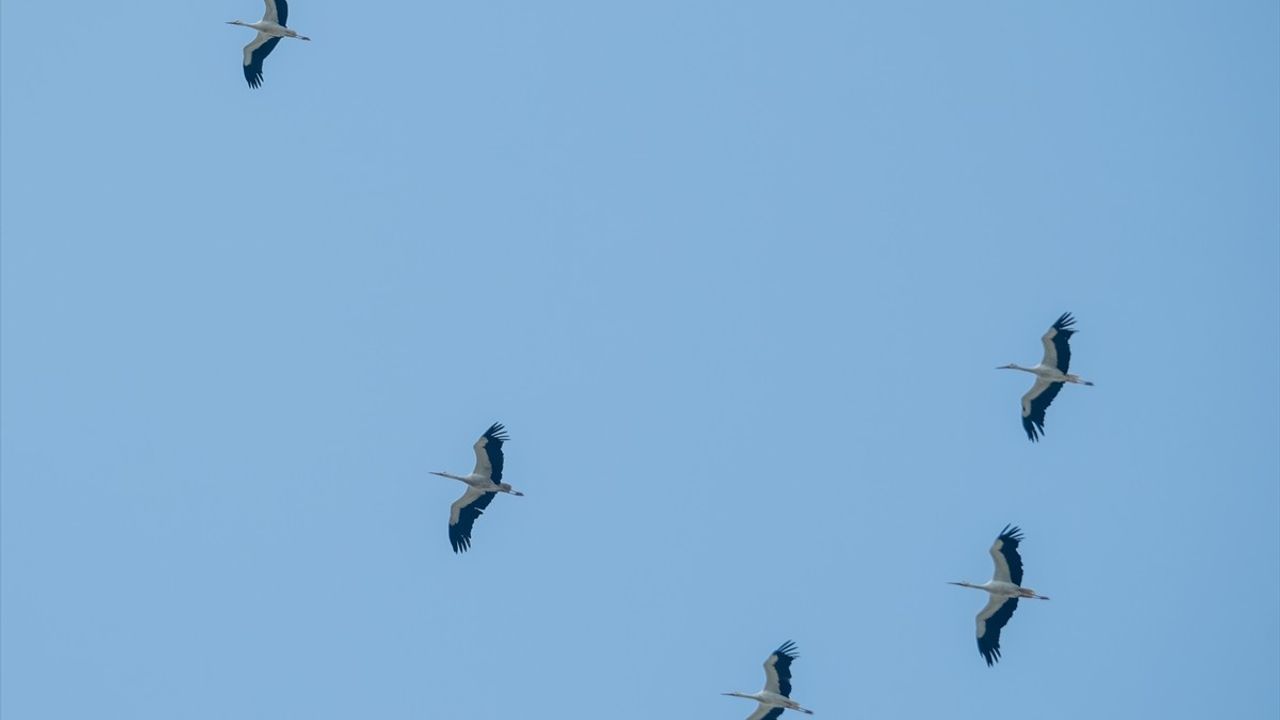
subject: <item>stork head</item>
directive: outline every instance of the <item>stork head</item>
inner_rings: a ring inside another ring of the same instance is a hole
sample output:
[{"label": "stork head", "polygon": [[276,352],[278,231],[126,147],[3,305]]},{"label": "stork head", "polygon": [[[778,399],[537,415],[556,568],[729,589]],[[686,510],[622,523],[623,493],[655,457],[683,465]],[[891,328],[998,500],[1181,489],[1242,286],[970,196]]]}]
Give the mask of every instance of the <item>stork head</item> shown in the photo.
[{"label": "stork head", "polygon": [[239,25],[243,26],[248,24],[241,20],[234,20],[232,21],[227,21],[226,24]]},{"label": "stork head", "polygon": [[745,693],[744,692],[732,692],[720,693],[725,696],[729,696],[740,697],[750,699],[755,699],[754,697]]},{"label": "stork head", "polygon": [[1010,364],[999,366],[994,369],[1017,369],[1017,365],[1014,363],[1010,363]]}]

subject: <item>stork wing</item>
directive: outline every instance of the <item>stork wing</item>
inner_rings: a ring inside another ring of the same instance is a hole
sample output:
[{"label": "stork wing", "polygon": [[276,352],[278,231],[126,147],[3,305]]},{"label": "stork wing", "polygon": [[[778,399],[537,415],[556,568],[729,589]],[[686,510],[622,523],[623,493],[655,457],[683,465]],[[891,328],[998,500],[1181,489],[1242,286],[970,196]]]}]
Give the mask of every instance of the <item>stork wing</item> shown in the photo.
[{"label": "stork wing", "polygon": [[488,477],[495,483],[500,482],[503,473],[504,457],[502,449],[503,443],[509,439],[502,424],[494,423],[476,442],[473,447],[476,455],[476,463],[473,474]]},{"label": "stork wing", "polygon": [[1059,318],[1042,337],[1042,343],[1044,347],[1044,353],[1041,365],[1048,367],[1055,367],[1063,373],[1067,373],[1070,362],[1070,350],[1068,342],[1075,331],[1071,329],[1074,321],[1070,313],[1063,313]]},{"label": "stork wing", "polygon": [[770,706],[760,703],[757,708],[746,720],[778,720],[784,711],[783,707]]},{"label": "stork wing", "polygon": [[449,525],[449,538],[455,553],[465,552],[470,547],[472,528],[476,519],[483,514],[483,510],[492,502],[497,493],[487,492],[468,486],[465,494],[451,505]]},{"label": "stork wing", "polygon": [[1000,582],[1010,582],[1020,587],[1023,575],[1022,560],[1017,549],[1023,538],[1019,527],[1006,525],[989,550],[995,565],[994,580]]},{"label": "stork wing", "polygon": [[791,662],[797,658],[795,642],[787,641],[771,654],[766,660],[763,665],[766,675],[765,691],[776,693],[789,698],[791,690]]},{"label": "stork wing", "polygon": [[251,88],[257,88],[262,84],[263,74],[263,62],[280,41],[281,37],[273,37],[259,31],[252,42],[244,47],[243,56],[244,73],[246,80]]},{"label": "stork wing", "polygon": [[263,21],[274,22],[282,26],[287,26],[288,7],[286,0],[265,0],[265,11]]},{"label": "stork wing", "polygon": [[1022,410],[1022,423],[1025,431],[1031,441],[1036,442],[1044,432],[1045,412],[1060,391],[1064,383],[1060,382],[1051,382],[1038,376],[1032,388],[1021,398]]},{"label": "stork wing", "polygon": [[978,649],[990,667],[1000,658],[999,638],[1001,630],[1007,623],[1012,616],[1018,604],[1017,598],[992,595],[988,603],[976,617],[976,629]]}]

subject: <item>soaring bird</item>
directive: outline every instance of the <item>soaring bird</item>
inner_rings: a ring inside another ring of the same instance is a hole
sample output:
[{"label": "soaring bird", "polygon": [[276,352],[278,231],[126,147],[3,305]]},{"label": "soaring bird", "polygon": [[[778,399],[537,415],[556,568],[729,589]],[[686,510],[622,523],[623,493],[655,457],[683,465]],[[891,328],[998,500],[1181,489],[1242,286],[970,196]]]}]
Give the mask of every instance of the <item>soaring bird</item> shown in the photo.
[{"label": "soaring bird", "polygon": [[500,491],[517,496],[523,496],[522,492],[514,490],[510,484],[501,482],[504,464],[503,443],[509,439],[502,424],[495,423],[473,444],[476,460],[475,469],[467,476],[454,475],[447,472],[431,472],[436,475],[461,481],[469,486],[462,496],[452,504],[449,522],[449,539],[455,553],[465,552],[471,546],[471,534],[474,523]]},{"label": "soaring bird", "polygon": [[1034,374],[1036,379],[1032,387],[1021,399],[1023,427],[1029,439],[1035,443],[1044,432],[1045,412],[1066,382],[1091,386],[1095,384],[1068,373],[1071,356],[1069,340],[1076,331],[1072,329],[1074,321],[1070,313],[1063,313],[1042,337],[1044,355],[1039,365],[1029,368],[1013,363],[995,368],[1020,370]]},{"label": "soaring bird", "polygon": [[1050,600],[1047,596],[1038,595],[1034,590],[1021,586],[1023,567],[1018,547],[1023,538],[1019,528],[1006,525],[989,550],[995,565],[994,575],[991,581],[980,585],[966,582],[950,582],[950,584],[986,591],[990,596],[988,603],[976,617],[976,636],[979,651],[990,667],[1000,659],[1001,653],[999,642],[1001,629],[1008,623],[1016,608],[1019,598]]},{"label": "soaring bird", "polygon": [[262,84],[263,74],[263,61],[271,53],[282,38],[286,37],[309,41],[310,37],[302,36],[287,27],[288,8],[287,0],[265,0],[265,12],[262,20],[252,24],[241,20],[234,20],[227,23],[253,28],[258,31],[254,39],[244,47],[243,56],[244,76],[251,88],[257,88]]},{"label": "soaring bird", "polygon": [[790,698],[791,686],[791,663],[797,658],[795,642],[787,641],[773,652],[765,661],[763,665],[766,676],[765,689],[755,693],[733,692],[721,693],[725,695],[745,698],[757,701],[757,708],[746,720],[777,720],[787,708],[807,714],[814,714],[811,710],[806,709]]}]

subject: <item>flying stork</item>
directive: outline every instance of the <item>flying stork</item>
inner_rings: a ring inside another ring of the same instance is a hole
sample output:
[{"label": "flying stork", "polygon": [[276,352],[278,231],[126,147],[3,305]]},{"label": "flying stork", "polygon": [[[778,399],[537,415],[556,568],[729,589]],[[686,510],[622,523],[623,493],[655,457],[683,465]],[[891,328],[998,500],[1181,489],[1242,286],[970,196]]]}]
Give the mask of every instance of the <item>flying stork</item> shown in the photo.
[{"label": "flying stork", "polygon": [[1072,329],[1074,319],[1069,312],[1062,314],[1042,337],[1044,352],[1041,364],[1031,368],[1023,367],[1013,363],[995,368],[1021,370],[1035,375],[1036,379],[1032,387],[1021,399],[1023,427],[1029,439],[1035,443],[1044,432],[1045,412],[1066,382],[1091,386],[1095,384],[1068,373],[1071,356],[1069,340],[1076,331]]},{"label": "flying stork", "polygon": [[302,36],[287,27],[288,8],[287,0],[265,0],[265,12],[262,20],[255,23],[248,23],[241,20],[234,20],[227,23],[253,28],[258,31],[254,39],[243,49],[243,66],[245,78],[251,88],[258,88],[263,82],[263,62],[284,36],[309,42],[310,37]]},{"label": "flying stork", "polygon": [[758,707],[746,720],[777,720],[786,708],[813,715],[813,711],[801,707],[799,703],[790,699],[791,685],[791,675],[790,664],[797,658],[795,642],[787,641],[773,652],[765,661],[763,665],[766,675],[765,689],[755,693],[729,692],[722,695],[751,699],[758,702]]},{"label": "flying stork", "polygon": [[1022,561],[1017,549],[1023,538],[1019,528],[1006,525],[989,550],[996,566],[992,581],[980,585],[966,582],[950,582],[950,584],[986,591],[990,596],[988,603],[976,617],[976,633],[978,649],[990,667],[1001,657],[999,641],[1001,631],[1011,618],[1017,606],[1019,598],[1050,600],[1045,596],[1038,595],[1034,590],[1021,586],[1023,571]]},{"label": "flying stork", "polygon": [[503,443],[509,439],[502,424],[494,423],[473,445],[477,463],[471,474],[466,476],[453,475],[447,472],[431,472],[436,475],[461,481],[467,484],[468,488],[460,498],[452,504],[449,522],[449,539],[455,553],[465,552],[470,546],[472,526],[498,493],[502,492],[523,497],[523,492],[515,491],[510,484],[501,482],[504,464]]}]

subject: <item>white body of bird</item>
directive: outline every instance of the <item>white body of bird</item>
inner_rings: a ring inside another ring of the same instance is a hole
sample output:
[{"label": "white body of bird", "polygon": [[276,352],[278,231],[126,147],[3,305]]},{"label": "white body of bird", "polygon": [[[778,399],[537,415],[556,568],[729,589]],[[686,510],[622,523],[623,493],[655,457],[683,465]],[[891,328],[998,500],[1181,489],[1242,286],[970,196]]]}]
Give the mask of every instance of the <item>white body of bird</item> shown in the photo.
[{"label": "white body of bird", "polygon": [[1033,367],[1025,367],[1012,363],[1007,365],[998,367],[997,369],[1014,369],[1034,374],[1039,379],[1048,382],[1066,382],[1091,386],[1095,383],[1084,380],[1077,375],[1064,373],[1055,367],[1050,367],[1040,364]]},{"label": "white body of bird", "polygon": [[1038,595],[1033,589],[1021,587],[1010,582],[992,580],[981,584],[976,584],[965,582],[954,582],[949,584],[985,591],[993,596],[1004,598],[1024,598],[1048,600],[1050,597]]},{"label": "white body of bird", "polygon": [[299,35],[296,31],[283,26],[275,22],[267,21],[266,20],[250,23],[238,20],[226,23],[255,29],[259,32],[272,37],[288,37],[306,41],[310,41],[309,37]]},{"label": "white body of bird", "polygon": [[431,471],[432,474],[460,481],[483,492],[504,492],[523,497],[523,492],[515,491],[509,483],[494,483],[488,475],[478,475],[474,473],[465,476],[461,476],[441,471],[442,472]]},{"label": "white body of bird", "polygon": [[759,720],[766,717],[770,708],[794,710],[806,714],[814,714],[811,710],[802,707],[799,703],[777,693],[766,691],[760,691],[755,693],[730,692],[723,695],[755,700],[761,706],[758,710],[746,719],[748,720]]}]

